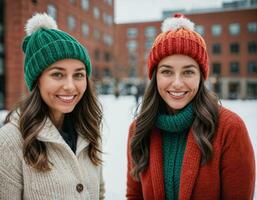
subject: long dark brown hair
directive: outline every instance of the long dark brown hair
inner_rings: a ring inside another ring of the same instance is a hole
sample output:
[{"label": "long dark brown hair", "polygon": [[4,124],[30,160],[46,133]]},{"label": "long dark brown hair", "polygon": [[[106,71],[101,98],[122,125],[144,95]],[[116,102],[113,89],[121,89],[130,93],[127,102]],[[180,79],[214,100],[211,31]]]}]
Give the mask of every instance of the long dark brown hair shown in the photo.
[{"label": "long dark brown hair", "polygon": [[[34,88],[30,94],[24,99],[19,102],[16,106],[7,116],[5,120],[5,124],[11,120],[12,113],[17,112],[19,116],[19,129],[23,138],[23,155],[26,162],[34,168],[40,171],[47,171],[51,170],[47,154],[46,146],[44,142],[37,140],[37,136],[42,129],[45,123],[47,118],[50,117],[49,113],[49,109],[41,97],[39,89],[37,83]],[[91,81],[87,77],[87,88],[84,94],[81,99],[75,107],[71,114],[74,120],[76,130],[84,137],[89,141],[88,155],[91,161],[96,165],[100,165],[102,161],[100,157],[101,151],[100,144],[101,146],[101,137],[100,133],[102,122],[102,109],[96,97],[95,91],[92,87]]]},{"label": "long dark brown hair", "polygon": [[[151,130],[154,126],[155,121],[158,111],[161,107],[165,106],[165,102],[163,100],[160,96],[157,89],[156,74],[156,70],[154,70],[152,78],[145,92],[140,110],[138,115],[136,118],[136,128],[130,144],[131,154],[134,167],[131,172],[132,176],[137,180],[139,180],[139,176],[141,172],[145,170],[148,166],[149,159],[150,137]],[[204,80],[202,74],[201,77],[198,91],[196,95],[192,101],[193,105],[194,112],[196,116],[194,121],[192,125],[193,133],[196,143],[201,150],[202,158],[202,164],[207,163],[211,159],[213,150],[212,147],[212,139],[215,133],[217,123],[218,119],[219,107],[219,102],[217,96],[206,88],[204,84]]]}]

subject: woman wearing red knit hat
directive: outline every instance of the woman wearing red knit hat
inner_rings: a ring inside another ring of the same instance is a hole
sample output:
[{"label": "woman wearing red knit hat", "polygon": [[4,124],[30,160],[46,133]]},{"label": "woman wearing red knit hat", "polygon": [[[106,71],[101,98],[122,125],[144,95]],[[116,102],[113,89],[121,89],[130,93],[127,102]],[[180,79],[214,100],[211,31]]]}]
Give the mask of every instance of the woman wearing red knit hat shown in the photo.
[{"label": "woman wearing red knit hat", "polygon": [[253,199],[255,179],[255,170],[254,153],[245,124],[240,117],[231,111],[221,106],[217,97],[205,87],[204,82],[208,77],[208,56],[205,41],[199,34],[194,31],[194,24],[182,15],[176,14],[173,18],[169,18],[164,21],[162,26],[163,32],[157,36],[150,51],[148,62],[148,71],[150,82],[144,95],[140,111],[134,122],[130,126],[128,141],[128,163],[126,196],[128,200],[144,199],[149,200],[190,200],[216,200],[220,199],[231,200],[248,200]]}]

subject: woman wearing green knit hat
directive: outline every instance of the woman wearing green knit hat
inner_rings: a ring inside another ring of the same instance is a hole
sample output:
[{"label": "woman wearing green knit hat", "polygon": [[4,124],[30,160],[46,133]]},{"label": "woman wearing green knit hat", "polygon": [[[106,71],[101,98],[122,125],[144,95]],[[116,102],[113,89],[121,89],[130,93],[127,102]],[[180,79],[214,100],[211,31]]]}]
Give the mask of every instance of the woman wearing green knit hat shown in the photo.
[{"label": "woman wearing green knit hat", "polygon": [[142,199],[147,200],[235,200],[249,200],[253,199],[255,179],[255,168],[254,153],[248,133],[244,123],[239,116],[220,105],[216,96],[205,87],[204,82],[208,76],[208,56],[205,41],[194,29],[194,24],[180,13],[165,20],[162,27],[163,31],[156,38],[150,51],[148,59],[148,72],[150,83],[144,95],[140,111],[134,122],[130,126],[128,141],[128,156],[127,189],[126,196],[128,200]]},{"label": "woman wearing green knit hat", "polygon": [[58,29],[54,20],[46,14],[35,14],[26,24],[27,35],[24,39],[22,47],[25,54],[24,69],[25,81],[30,93],[26,99],[22,100],[15,109],[8,114],[4,125],[0,130],[0,199],[25,199],[30,200],[51,199],[72,199],[95,200],[104,199],[104,184],[102,174],[101,145],[101,137],[100,132],[102,117],[102,111],[90,82],[91,66],[90,59],[86,48],[70,35]]}]

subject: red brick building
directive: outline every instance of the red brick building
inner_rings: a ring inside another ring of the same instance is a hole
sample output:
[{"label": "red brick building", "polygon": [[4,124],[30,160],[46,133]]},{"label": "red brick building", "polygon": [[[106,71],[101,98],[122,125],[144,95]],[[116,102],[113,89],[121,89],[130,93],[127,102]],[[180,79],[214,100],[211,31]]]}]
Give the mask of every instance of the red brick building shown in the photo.
[{"label": "red brick building", "polygon": [[113,50],[114,46],[113,33],[114,35],[113,28],[114,4],[113,0],[28,0],[20,0],[16,1],[4,0],[0,0],[0,109],[10,109],[22,95],[26,93],[26,88],[23,76],[23,64],[24,56],[21,47],[21,43],[25,35],[24,28],[27,19],[31,17],[34,12],[47,12],[56,19],[59,28],[69,33],[86,46],[92,59],[93,71],[93,76],[96,81],[107,79],[113,76]]},{"label": "red brick building", "polygon": [[[87,47],[92,60],[93,68],[93,78],[100,93],[110,92],[116,81],[127,84],[141,83],[147,81],[146,64],[149,49],[154,39],[160,32],[161,21],[120,24],[113,24],[114,8],[114,0],[22,0],[16,1],[0,0],[0,109],[10,109],[19,98],[27,92],[23,76],[23,62],[24,56],[22,52],[21,45],[22,40],[25,35],[24,29],[24,25],[34,12],[46,12],[55,18],[58,24],[59,28],[71,34]],[[183,13],[196,23],[196,30],[206,39],[210,59],[209,63],[210,67],[210,77],[207,82],[208,86],[220,95],[221,98],[257,98],[257,11],[256,0],[254,6],[240,5],[235,5],[234,9],[229,6],[218,9],[202,10]],[[170,11],[165,13],[170,15]]]},{"label": "red brick building", "polygon": [[[192,20],[196,25],[196,31],[202,35],[206,41],[209,55],[210,77],[207,82],[209,87],[219,94],[220,98],[243,98],[257,98],[257,6],[241,6],[238,8],[226,8],[203,10],[188,12],[183,13]],[[120,69],[120,77],[127,77],[145,79],[147,75],[146,72],[146,61],[149,50],[155,37],[160,33],[161,21],[147,22],[120,24],[116,25],[115,36],[115,64],[117,69]],[[172,13],[169,11],[168,16]]]}]

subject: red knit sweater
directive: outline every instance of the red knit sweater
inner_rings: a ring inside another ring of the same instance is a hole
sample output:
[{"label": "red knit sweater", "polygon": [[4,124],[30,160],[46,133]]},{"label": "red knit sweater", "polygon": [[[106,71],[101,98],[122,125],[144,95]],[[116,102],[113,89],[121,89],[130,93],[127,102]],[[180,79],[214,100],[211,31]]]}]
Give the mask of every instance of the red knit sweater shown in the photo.
[{"label": "red knit sweater", "polygon": [[[181,172],[179,195],[179,200],[216,200],[220,199],[227,200],[249,200],[253,199],[255,180],[255,166],[253,149],[244,123],[238,115],[224,108],[221,108],[217,131],[213,140],[213,156],[211,161],[204,165],[200,165],[201,156],[201,152],[196,144],[191,130],[190,130],[183,160]],[[130,172],[133,166],[130,151],[130,142],[133,134],[132,133],[135,128],[135,123],[133,123],[130,128],[128,142],[128,160],[127,189],[126,194],[127,200],[137,200],[141,199],[148,200],[165,200],[163,172],[162,153],[162,143],[160,131],[156,128],[152,130],[150,142],[150,151],[149,166],[141,175],[139,183],[131,177]]]}]

